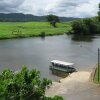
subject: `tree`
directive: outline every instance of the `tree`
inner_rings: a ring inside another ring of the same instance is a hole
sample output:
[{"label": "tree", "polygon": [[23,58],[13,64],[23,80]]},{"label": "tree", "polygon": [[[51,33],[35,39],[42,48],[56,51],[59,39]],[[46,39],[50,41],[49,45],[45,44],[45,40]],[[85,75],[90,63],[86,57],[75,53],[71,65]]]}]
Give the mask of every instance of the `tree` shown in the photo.
[{"label": "tree", "polygon": [[54,27],[56,27],[56,23],[61,21],[59,20],[58,16],[54,15],[47,15],[46,17],[48,22],[50,22],[50,24]]},{"label": "tree", "polygon": [[34,69],[30,70],[28,70],[26,66],[23,66],[21,71],[15,73],[11,71],[8,69],[3,71],[0,75],[0,100],[63,100],[63,98],[59,96],[53,97],[55,98],[47,97],[45,95],[45,91],[46,87],[50,85],[51,84],[52,84],[51,80],[45,79],[47,78],[41,79],[40,78],[39,74],[40,72]]},{"label": "tree", "polygon": [[88,33],[88,28],[87,27],[83,22],[83,20],[76,20],[78,21],[74,21],[72,24],[72,27],[73,33],[77,35],[77,34],[81,34]]},{"label": "tree", "polygon": [[74,21],[72,24],[72,27],[73,33],[77,35],[78,34],[84,35],[89,34],[93,34],[100,33],[100,31],[99,27],[100,29],[99,25],[100,26],[97,21],[91,18],[85,18],[83,19]]},{"label": "tree", "polygon": [[99,23],[100,21],[100,2],[99,5],[98,17]]},{"label": "tree", "polygon": [[[74,34],[79,35],[80,34],[84,35],[89,34],[93,35],[96,34],[100,34],[100,4],[99,2],[99,7],[98,18],[94,17],[95,18],[86,18],[74,21],[72,24],[72,29]],[[99,21],[99,22],[98,23],[98,21]]]},{"label": "tree", "polygon": [[88,34],[93,34],[97,33],[97,22],[94,20],[89,18],[85,18],[84,20],[83,18],[83,23],[85,24],[88,29]]}]

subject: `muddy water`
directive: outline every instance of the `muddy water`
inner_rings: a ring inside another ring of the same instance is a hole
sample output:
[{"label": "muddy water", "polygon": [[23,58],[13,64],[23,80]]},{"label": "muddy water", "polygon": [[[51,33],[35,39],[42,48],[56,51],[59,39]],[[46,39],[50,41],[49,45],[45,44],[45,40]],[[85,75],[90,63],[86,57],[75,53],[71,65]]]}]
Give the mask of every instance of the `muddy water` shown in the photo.
[{"label": "muddy water", "polygon": [[49,70],[50,61],[55,59],[64,61],[71,62],[75,63],[77,71],[78,70],[90,70],[94,67],[97,62],[97,50],[99,46],[100,48],[100,38],[99,36],[95,37],[87,37],[83,39],[80,37],[77,38],[75,37],[64,35],[60,35],[62,36],[58,36],[46,37],[45,39],[39,38],[30,38],[20,39],[16,39],[0,40],[0,71],[1,71],[6,68],[9,68],[15,71],[18,70],[20,70],[22,65],[24,64],[28,66],[29,69],[34,68],[35,68],[41,72],[41,77],[46,77],[53,80],[57,80],[59,78],[50,72],[52,71]]}]

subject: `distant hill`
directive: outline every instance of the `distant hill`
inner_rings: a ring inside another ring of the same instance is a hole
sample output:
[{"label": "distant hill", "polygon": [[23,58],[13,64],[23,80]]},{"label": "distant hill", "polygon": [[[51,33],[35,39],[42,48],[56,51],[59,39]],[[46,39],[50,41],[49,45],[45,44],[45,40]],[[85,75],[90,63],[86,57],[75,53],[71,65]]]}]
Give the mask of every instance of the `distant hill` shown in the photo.
[{"label": "distant hill", "polygon": [[[47,21],[46,18],[46,16],[35,16],[31,14],[15,13],[10,13],[6,14],[4,13],[0,13],[0,22],[22,22],[35,21],[39,21],[44,22],[42,21]],[[65,17],[59,17],[60,21],[62,22],[66,21],[70,21],[78,19],[79,18]]]}]

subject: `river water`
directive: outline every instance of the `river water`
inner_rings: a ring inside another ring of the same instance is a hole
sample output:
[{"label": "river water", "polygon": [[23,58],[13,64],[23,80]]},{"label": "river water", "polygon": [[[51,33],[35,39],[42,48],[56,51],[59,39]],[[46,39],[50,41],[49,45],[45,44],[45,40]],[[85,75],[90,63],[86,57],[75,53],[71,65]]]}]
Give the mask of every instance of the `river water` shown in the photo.
[{"label": "river water", "polygon": [[0,40],[0,71],[4,70],[5,68],[9,68],[14,71],[19,70],[20,70],[23,64],[28,66],[27,67],[30,69],[35,68],[41,72],[41,77],[45,77],[49,79],[56,80],[58,79],[58,77],[52,74],[50,70],[49,69],[50,61],[55,59],[64,61],[71,62],[75,63],[75,68],[78,70],[88,70],[90,71],[96,65],[97,61],[97,50],[99,46],[100,48],[100,36],[90,37],[81,38],[81,36],[77,37],[74,37],[66,35],[62,35],[60,36],[54,36],[50,37],[50,36],[43,38],[30,38],[18,39],[14,39]]}]

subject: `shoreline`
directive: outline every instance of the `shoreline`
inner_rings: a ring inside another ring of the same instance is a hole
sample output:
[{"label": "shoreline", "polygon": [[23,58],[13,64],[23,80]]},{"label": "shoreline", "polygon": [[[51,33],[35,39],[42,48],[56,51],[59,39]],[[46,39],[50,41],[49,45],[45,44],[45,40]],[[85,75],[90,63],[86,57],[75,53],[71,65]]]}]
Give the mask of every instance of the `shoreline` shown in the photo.
[{"label": "shoreline", "polygon": [[[7,40],[7,39],[44,38],[48,36],[60,36],[60,35],[64,35],[65,33],[56,34],[56,33],[55,34],[46,34],[44,37],[40,36],[40,35],[33,35],[33,36],[30,35],[30,36],[21,36],[19,37],[19,36],[18,37],[5,37],[5,38],[0,37],[0,40]],[[67,33],[66,34],[67,34]]]},{"label": "shoreline", "polygon": [[[21,35],[22,34],[11,36],[12,37],[7,36],[3,37],[0,37],[0,40],[13,39],[18,39],[31,38],[44,38],[50,36],[54,36],[67,35],[72,35],[70,36],[74,35],[68,32],[64,32],[62,33],[46,33],[45,36],[42,36],[41,33],[37,34],[33,34],[29,35],[25,34]],[[96,34],[95,37],[100,35]],[[87,35],[85,36],[89,36],[91,35]],[[93,37],[94,37],[94,36],[93,35]]]},{"label": "shoreline", "polygon": [[0,36],[0,40],[3,39],[7,39],[20,38],[35,37],[41,37],[50,36],[57,35],[61,35],[65,33],[68,33],[71,29],[72,31],[71,27],[71,23],[69,22],[64,22],[64,24],[62,23],[57,23],[57,28],[52,27],[48,22],[40,22],[42,23],[38,22],[15,22],[17,23],[13,22],[0,22],[0,34],[1,32]]}]

